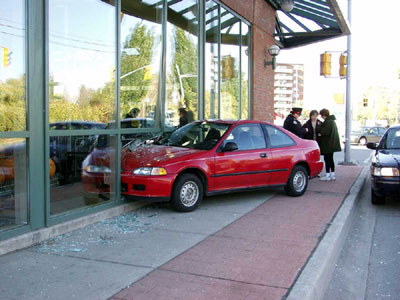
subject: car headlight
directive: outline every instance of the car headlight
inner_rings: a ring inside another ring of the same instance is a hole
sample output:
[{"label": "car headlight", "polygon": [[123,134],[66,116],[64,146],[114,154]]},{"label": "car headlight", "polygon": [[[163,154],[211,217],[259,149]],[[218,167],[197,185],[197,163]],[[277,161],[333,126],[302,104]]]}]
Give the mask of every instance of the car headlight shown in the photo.
[{"label": "car headlight", "polygon": [[133,174],[143,176],[160,176],[167,175],[167,171],[163,168],[157,167],[141,167],[133,170]]},{"label": "car headlight", "polygon": [[90,165],[86,165],[84,168],[84,171],[88,173],[112,173],[112,170],[109,168],[105,166]]},{"label": "car headlight", "polygon": [[374,176],[391,177],[398,177],[399,175],[399,169],[395,168],[381,167],[373,167],[373,174]]}]

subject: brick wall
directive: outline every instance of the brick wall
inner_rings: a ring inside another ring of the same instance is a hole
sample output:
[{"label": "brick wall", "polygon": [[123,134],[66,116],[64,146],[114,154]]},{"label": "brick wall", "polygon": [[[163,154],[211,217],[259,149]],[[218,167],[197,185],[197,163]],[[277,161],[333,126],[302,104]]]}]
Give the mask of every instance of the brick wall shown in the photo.
[{"label": "brick wall", "polygon": [[247,20],[252,24],[253,43],[252,47],[253,53],[253,66],[252,97],[252,113],[253,119],[273,122],[274,108],[274,73],[270,65],[264,68],[264,59],[270,60],[271,58],[268,53],[266,55],[264,51],[274,44],[274,39],[273,35],[275,27],[275,10],[264,0],[223,0],[222,2]]}]

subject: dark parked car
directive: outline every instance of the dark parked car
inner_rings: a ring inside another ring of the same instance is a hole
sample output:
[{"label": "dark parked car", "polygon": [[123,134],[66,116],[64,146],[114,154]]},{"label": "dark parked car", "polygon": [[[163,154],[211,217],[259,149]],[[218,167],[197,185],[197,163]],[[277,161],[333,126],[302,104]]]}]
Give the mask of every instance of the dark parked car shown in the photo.
[{"label": "dark parked car", "polygon": [[351,143],[356,144],[365,145],[369,142],[371,142],[378,143],[384,134],[387,128],[376,126],[373,127],[362,127],[357,130],[355,130],[351,132]]},{"label": "dark parked car", "polygon": [[[56,166],[56,173],[59,184],[65,184],[80,181],[81,167],[82,162],[89,153],[97,140],[98,135],[85,135],[81,136],[50,136],[50,157],[54,162]],[[104,129],[107,124],[102,123],[83,121],[65,121],[63,122],[54,122],[49,125],[49,130],[87,130]]]},{"label": "dark parked car", "polygon": [[[267,122],[250,121],[197,121],[186,125],[163,137],[153,139],[139,146],[129,142],[121,151],[121,191],[127,198],[163,201],[169,201],[175,210],[184,212],[193,211],[198,207],[204,195],[210,195],[271,186],[282,186],[290,196],[300,196],[307,190],[308,179],[317,176],[321,171],[323,164],[320,159],[319,147],[315,141],[301,139],[287,131]],[[113,155],[115,150],[96,147],[83,163],[82,176],[85,192],[89,194],[103,194],[109,192],[110,161],[105,154]]]},{"label": "dark parked car", "polygon": [[371,171],[371,181],[372,185],[371,192],[371,200],[373,204],[385,204],[385,197],[393,195],[398,197],[400,193],[400,125],[396,125],[391,127],[390,127],[382,138],[379,144],[375,143],[367,143],[367,148],[376,150],[372,160]]}]

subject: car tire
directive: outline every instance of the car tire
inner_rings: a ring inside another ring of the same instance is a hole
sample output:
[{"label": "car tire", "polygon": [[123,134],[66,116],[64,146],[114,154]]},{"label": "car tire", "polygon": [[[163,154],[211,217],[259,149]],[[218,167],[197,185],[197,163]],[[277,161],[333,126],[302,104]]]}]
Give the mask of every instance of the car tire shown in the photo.
[{"label": "car tire", "polygon": [[367,138],[365,137],[361,137],[359,140],[359,144],[363,146],[365,146],[367,143]]},{"label": "car tire", "polygon": [[176,211],[181,212],[191,212],[197,209],[201,202],[203,197],[203,186],[201,181],[196,175],[192,174],[184,174],[179,176],[177,180],[174,185],[172,193],[171,201],[171,205]]},{"label": "car tire", "polygon": [[386,200],[384,196],[380,196],[375,193],[373,189],[371,189],[371,203],[374,205],[384,205],[386,202]]},{"label": "car tire", "polygon": [[308,184],[308,173],[306,169],[302,166],[297,165],[293,168],[288,181],[284,189],[285,189],[286,194],[290,196],[296,197],[300,196],[304,194],[307,188]]}]

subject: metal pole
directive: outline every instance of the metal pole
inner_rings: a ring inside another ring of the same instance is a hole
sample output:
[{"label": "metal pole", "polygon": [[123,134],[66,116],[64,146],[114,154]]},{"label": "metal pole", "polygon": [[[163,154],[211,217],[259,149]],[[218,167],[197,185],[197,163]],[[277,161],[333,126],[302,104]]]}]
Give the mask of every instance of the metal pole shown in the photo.
[{"label": "metal pole", "polygon": [[[351,105],[351,33],[347,37],[347,67],[346,90],[346,103],[345,120],[346,124],[345,129],[345,141],[344,162],[348,165],[351,161],[350,137],[351,133],[352,114]],[[348,0],[348,20],[350,26],[351,24],[351,0]]]}]

